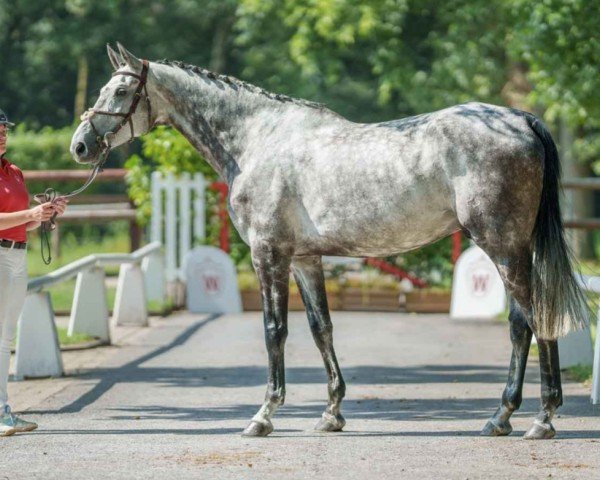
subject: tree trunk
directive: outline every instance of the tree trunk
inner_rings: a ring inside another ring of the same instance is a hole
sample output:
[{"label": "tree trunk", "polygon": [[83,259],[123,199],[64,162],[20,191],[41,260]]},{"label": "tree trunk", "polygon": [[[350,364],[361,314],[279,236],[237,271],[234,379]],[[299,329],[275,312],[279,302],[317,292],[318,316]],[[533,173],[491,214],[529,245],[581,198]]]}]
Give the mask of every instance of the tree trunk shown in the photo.
[{"label": "tree trunk", "polygon": [[74,112],[75,121],[79,120],[79,119],[86,109],[88,80],[89,70],[87,58],[83,53],[79,58],[78,64],[77,87],[75,99]]},{"label": "tree trunk", "polygon": [[209,66],[209,69],[215,72],[223,73],[226,67],[227,61],[227,49],[231,35],[231,30],[233,25],[234,19],[233,17],[226,17],[217,24],[214,34],[211,50],[211,58]]}]

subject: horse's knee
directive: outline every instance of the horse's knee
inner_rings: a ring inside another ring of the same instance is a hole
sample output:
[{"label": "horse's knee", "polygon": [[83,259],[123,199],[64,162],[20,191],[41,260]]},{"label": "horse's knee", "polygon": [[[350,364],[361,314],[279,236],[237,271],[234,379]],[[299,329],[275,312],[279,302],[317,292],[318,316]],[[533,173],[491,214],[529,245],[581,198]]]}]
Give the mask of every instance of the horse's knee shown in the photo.
[{"label": "horse's knee", "polygon": [[312,332],[314,336],[325,341],[332,339],[333,331],[333,324],[329,321],[325,321],[314,318],[309,319],[309,324]]},{"label": "horse's knee", "polygon": [[522,392],[515,386],[510,386],[505,389],[503,393],[502,400],[503,405],[512,412],[519,409],[521,405],[522,401]]},{"label": "horse's knee", "polygon": [[281,322],[282,323],[274,323],[268,324],[265,328],[265,333],[266,339],[270,347],[274,348],[278,348],[282,347],[286,340],[288,335],[288,328],[285,323]]}]

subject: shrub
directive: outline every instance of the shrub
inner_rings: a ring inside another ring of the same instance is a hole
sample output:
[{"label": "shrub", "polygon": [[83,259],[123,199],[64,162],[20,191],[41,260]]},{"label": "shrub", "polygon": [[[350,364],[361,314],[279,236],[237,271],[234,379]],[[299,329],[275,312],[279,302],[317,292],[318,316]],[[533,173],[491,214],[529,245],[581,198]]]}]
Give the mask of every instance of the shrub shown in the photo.
[{"label": "shrub", "polygon": [[8,144],[7,158],[24,170],[65,169],[73,169],[76,165],[69,152],[69,147],[74,130],[73,126],[60,129],[54,129],[50,127],[44,127],[39,131],[27,130],[24,125],[20,125],[11,133]]},{"label": "shrub", "polygon": [[[166,127],[159,127],[142,138],[142,155],[133,155],[126,161],[125,166],[128,170],[127,181],[129,188],[129,195],[138,209],[138,219],[142,225],[148,223],[151,215],[151,185],[150,176],[153,170],[177,175],[185,172],[194,173],[198,172],[202,173],[208,183],[219,180],[217,174],[196,149],[176,130]],[[218,211],[218,193],[207,188],[206,193],[206,216],[207,220],[206,231],[207,239],[196,239],[200,243],[217,246],[219,242],[219,235],[221,224],[217,215]],[[238,266],[250,266],[250,261],[249,247],[242,241],[234,227],[230,224],[230,237],[231,257]]]}]

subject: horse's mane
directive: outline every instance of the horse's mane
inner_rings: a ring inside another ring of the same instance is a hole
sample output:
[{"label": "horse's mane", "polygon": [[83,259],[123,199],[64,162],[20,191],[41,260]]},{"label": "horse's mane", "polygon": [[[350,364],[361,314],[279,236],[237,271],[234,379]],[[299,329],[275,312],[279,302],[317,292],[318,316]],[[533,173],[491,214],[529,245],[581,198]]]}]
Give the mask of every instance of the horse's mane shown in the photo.
[{"label": "horse's mane", "polygon": [[173,67],[177,67],[194,73],[212,80],[216,80],[221,81],[231,86],[235,86],[280,102],[287,102],[312,108],[330,111],[324,104],[303,99],[294,98],[286,95],[273,93],[229,75],[218,74],[206,69],[179,61],[174,61],[164,59],[154,62],[156,63]]}]

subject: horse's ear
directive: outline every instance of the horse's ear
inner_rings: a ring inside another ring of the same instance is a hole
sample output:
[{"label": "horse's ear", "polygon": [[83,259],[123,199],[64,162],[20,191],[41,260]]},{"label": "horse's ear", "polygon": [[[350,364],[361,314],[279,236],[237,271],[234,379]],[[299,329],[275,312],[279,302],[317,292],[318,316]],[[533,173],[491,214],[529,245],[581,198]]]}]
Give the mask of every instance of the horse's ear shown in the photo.
[{"label": "horse's ear", "polygon": [[114,70],[118,70],[122,65],[123,61],[119,56],[119,55],[108,43],[106,46],[109,59],[114,69]]},{"label": "horse's ear", "polygon": [[142,66],[142,61],[136,57],[131,53],[121,44],[117,41],[117,46],[122,57],[124,62],[135,71],[141,70]]}]

